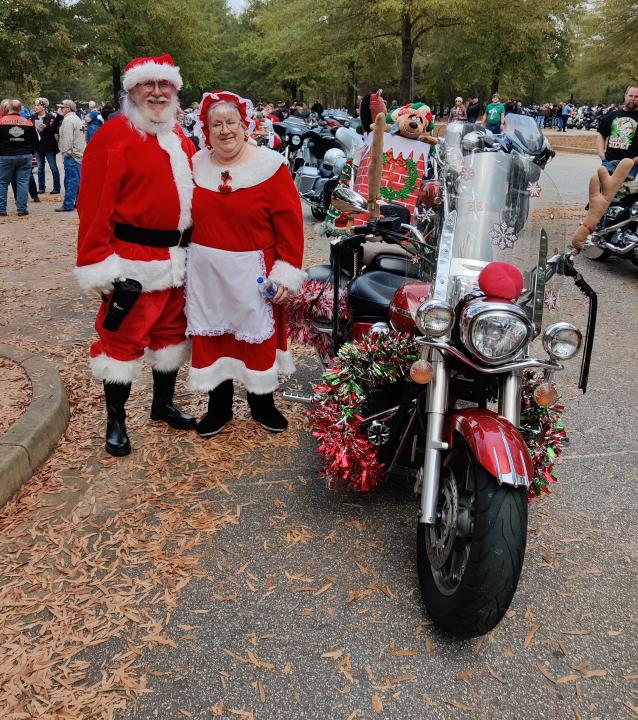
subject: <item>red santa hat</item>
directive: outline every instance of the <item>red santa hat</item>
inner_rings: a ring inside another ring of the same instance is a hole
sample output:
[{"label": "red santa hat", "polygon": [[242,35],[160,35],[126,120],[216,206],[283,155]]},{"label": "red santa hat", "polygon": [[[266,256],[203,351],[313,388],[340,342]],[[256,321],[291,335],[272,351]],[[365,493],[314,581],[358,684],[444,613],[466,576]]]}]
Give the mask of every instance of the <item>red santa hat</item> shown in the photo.
[{"label": "red santa hat", "polygon": [[203,95],[200,104],[198,119],[198,125],[205,139],[207,145],[209,145],[208,114],[211,108],[222,102],[227,102],[232,104],[238,109],[242,122],[250,134],[254,129],[255,125],[253,117],[254,113],[254,107],[252,101],[229,91],[217,91],[208,92]]},{"label": "red santa hat", "polygon": [[151,81],[169,81],[179,91],[183,85],[179,67],[175,66],[173,59],[168,53],[157,57],[146,57],[136,58],[127,64],[124,70],[123,83],[123,87],[127,92],[136,85]]}]

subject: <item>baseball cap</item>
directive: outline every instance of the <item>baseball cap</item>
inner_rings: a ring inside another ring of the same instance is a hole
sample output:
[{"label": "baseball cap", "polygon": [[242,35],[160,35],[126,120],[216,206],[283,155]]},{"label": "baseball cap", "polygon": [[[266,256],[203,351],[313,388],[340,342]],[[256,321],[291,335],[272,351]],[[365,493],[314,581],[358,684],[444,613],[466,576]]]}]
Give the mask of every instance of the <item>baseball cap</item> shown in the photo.
[{"label": "baseball cap", "polygon": [[70,99],[66,99],[57,104],[57,107],[66,107],[70,109],[75,112],[76,110],[76,103]]}]

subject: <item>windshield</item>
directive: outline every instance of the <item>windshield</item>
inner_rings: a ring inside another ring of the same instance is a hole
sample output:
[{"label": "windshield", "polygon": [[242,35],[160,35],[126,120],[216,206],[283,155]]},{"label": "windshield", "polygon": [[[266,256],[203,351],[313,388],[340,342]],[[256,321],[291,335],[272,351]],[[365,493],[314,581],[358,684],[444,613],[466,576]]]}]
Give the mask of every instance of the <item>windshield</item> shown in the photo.
[{"label": "windshield", "polygon": [[543,136],[534,119],[528,116],[516,114],[507,114],[505,120],[505,132],[514,135],[519,142],[532,154],[538,153],[542,150],[543,140]]},{"label": "windshield", "polygon": [[528,306],[539,331],[543,312],[555,310],[559,295],[560,276],[554,276],[545,286],[544,279],[547,259],[565,250],[566,244],[559,192],[551,178],[534,163],[519,155],[499,152],[476,152],[463,158],[461,167],[453,176],[449,176],[446,184],[450,209],[441,238],[436,273],[434,295],[454,307],[463,296],[478,288],[478,276],[482,268],[495,260],[515,264],[524,275],[524,291],[519,300]]}]

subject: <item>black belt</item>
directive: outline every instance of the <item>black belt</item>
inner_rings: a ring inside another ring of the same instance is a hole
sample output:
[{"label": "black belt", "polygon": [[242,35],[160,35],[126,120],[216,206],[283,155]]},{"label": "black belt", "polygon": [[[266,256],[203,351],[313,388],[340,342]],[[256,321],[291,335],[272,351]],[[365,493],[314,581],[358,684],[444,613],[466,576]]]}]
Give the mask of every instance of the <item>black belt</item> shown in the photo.
[{"label": "black belt", "polygon": [[163,230],[142,228],[126,224],[122,224],[116,223],[114,230],[115,238],[121,240],[145,246],[168,248],[168,247],[185,246],[191,242],[192,227],[182,231],[176,230]]}]

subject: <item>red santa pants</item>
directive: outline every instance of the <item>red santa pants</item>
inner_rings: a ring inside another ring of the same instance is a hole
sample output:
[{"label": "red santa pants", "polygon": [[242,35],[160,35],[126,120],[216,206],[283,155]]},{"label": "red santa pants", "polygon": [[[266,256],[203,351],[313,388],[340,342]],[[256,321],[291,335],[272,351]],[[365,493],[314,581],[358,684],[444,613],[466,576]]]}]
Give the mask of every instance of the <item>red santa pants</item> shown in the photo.
[{"label": "red santa pants", "polygon": [[138,300],[117,331],[113,332],[104,329],[102,324],[108,309],[108,302],[103,301],[98,312],[95,325],[99,338],[90,348],[90,364],[94,377],[112,383],[130,383],[140,371],[140,358],[145,355],[152,368],[164,373],[176,370],[188,359],[190,344],[185,338],[186,320],[184,313],[184,292],[182,287],[142,293]]}]

